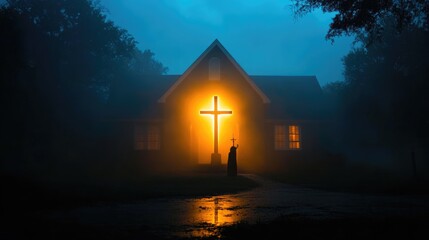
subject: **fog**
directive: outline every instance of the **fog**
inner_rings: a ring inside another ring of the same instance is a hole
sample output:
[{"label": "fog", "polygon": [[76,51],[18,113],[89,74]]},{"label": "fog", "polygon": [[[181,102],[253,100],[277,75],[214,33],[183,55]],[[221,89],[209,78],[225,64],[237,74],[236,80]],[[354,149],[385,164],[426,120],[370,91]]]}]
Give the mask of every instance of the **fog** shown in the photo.
[{"label": "fog", "polygon": [[[200,177],[225,176],[232,137],[236,139],[238,174],[258,174],[292,184],[304,184],[350,190],[373,188],[409,190],[427,187],[429,166],[429,149],[428,50],[429,34],[423,22],[398,29],[392,16],[379,21],[383,28],[382,32],[362,32],[326,39],[334,13],[322,13],[319,9],[303,16],[294,15],[289,1],[169,1],[63,0],[35,1],[11,0],[1,2],[0,15],[1,140],[0,169],[3,182],[8,183],[8,201],[18,207],[29,196],[37,199],[36,205],[50,199],[49,206],[65,202],[72,205],[75,198],[87,203],[87,195],[96,194],[90,201],[115,201],[184,194],[199,187]],[[202,115],[201,111],[214,110],[213,100],[216,95],[219,101],[219,109],[233,112],[219,117],[218,153],[223,157],[220,165],[211,164],[214,147],[214,120],[212,115]],[[209,195],[250,180],[240,176],[235,179],[204,181],[203,193]],[[219,58],[223,66],[218,72],[219,80],[211,80],[210,58]],[[205,52],[211,45],[213,52]]]},{"label": "fog", "polygon": [[243,0],[231,2],[225,0],[213,2],[209,0],[195,1],[180,1],[158,0],[140,1],[136,0],[128,1],[102,0],[100,3],[107,8],[107,16],[119,26],[128,30],[139,42],[138,46],[142,49],[148,48],[155,52],[158,59],[169,68],[168,74],[182,74],[189,66],[215,39],[219,39],[249,75],[317,75],[321,85],[334,81],[342,80],[342,64],[341,59],[352,47],[353,37],[338,37],[334,44],[324,38],[333,14],[316,11],[302,17],[296,17],[292,10],[291,1],[281,1],[277,0],[263,1],[253,0],[249,1]]}]

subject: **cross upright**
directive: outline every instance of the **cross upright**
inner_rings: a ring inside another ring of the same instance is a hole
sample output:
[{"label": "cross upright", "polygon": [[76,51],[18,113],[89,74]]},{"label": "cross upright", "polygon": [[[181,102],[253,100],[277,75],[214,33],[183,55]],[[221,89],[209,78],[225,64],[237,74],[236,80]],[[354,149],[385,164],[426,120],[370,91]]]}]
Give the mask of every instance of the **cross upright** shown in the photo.
[{"label": "cross upright", "polygon": [[235,145],[235,140],[238,140],[234,138],[234,135],[231,140],[230,138],[231,142],[232,141],[234,147]]},{"label": "cross upright", "polygon": [[214,118],[214,152],[211,156],[211,160],[212,164],[220,164],[221,162],[221,157],[219,153],[218,152],[218,115],[225,114],[232,114],[232,111],[219,111],[218,108],[218,96],[214,96],[214,110],[204,110],[200,111],[200,114],[212,114]]}]

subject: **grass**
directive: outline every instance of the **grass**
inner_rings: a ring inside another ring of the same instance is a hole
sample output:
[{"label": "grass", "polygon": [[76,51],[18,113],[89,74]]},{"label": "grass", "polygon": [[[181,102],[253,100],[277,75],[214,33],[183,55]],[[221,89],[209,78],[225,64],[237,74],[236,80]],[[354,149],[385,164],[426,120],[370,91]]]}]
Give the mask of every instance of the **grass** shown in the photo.
[{"label": "grass", "polygon": [[404,177],[382,169],[361,164],[353,164],[340,161],[335,160],[329,160],[314,162],[311,164],[305,164],[296,163],[288,166],[287,172],[262,174],[266,177],[280,182],[312,188],[334,191],[362,193],[375,194],[429,194],[429,181],[426,179],[417,179],[410,176]]},{"label": "grass", "polygon": [[251,189],[257,186],[255,182],[242,176],[230,177],[223,173],[192,173],[168,175],[150,175],[117,179],[84,181],[43,181],[20,177],[1,176],[2,188],[2,203],[1,207],[2,217],[6,222],[0,229],[0,235],[2,239],[33,239],[37,238],[52,239],[137,239],[160,239],[142,226],[137,227],[129,226],[123,228],[116,226],[87,226],[74,222],[57,222],[46,217],[46,213],[60,209],[65,210],[76,207],[85,206],[101,203],[116,203],[140,201],[146,199],[164,197],[200,197],[221,194],[228,194]]},{"label": "grass", "polygon": [[[159,236],[152,235],[149,229],[139,226],[127,226],[123,228],[116,226],[87,226],[76,223],[59,223],[43,217],[42,212],[58,209],[64,209],[106,202],[116,203],[138,201],[146,199],[164,197],[200,197],[221,194],[234,193],[251,189],[257,186],[255,182],[241,176],[227,177],[225,172],[206,172],[180,173],[168,175],[147,175],[109,179],[81,179],[77,181],[44,181],[27,178],[21,178],[2,176],[2,217],[8,221],[0,232],[3,239],[19,239],[59,237],[63,239],[160,239]],[[229,226],[219,227],[218,235],[212,239],[284,239],[288,238],[303,239],[382,239],[386,238],[417,239],[419,235],[427,236],[429,227],[427,216],[372,218],[352,218],[320,220],[294,216],[285,216],[270,222],[251,224],[243,222]],[[338,163],[320,162],[318,166],[295,165],[290,167],[287,174],[265,174],[270,178],[287,183],[328,190],[388,194],[428,194],[427,183],[416,181],[404,181],[382,170],[360,166],[355,166]]]},{"label": "grass", "polygon": [[93,179],[90,181],[58,181],[38,181],[33,179],[29,179],[3,176],[1,180],[3,184],[3,202],[9,206],[6,211],[16,209],[25,211],[36,210],[46,210],[60,208],[67,208],[85,205],[95,204],[101,202],[125,202],[145,200],[150,198],[171,197],[198,197],[232,193],[252,189],[258,185],[251,180],[241,176],[233,177],[229,177],[222,173],[185,173],[187,174],[163,175],[156,175],[125,178],[113,180],[114,179]]}]

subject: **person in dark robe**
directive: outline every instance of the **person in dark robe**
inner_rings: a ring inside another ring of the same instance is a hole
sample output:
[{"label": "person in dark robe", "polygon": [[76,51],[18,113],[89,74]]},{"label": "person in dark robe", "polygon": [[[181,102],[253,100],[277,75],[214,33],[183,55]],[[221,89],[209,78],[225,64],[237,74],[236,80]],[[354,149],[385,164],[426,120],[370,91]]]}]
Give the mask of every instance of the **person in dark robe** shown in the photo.
[{"label": "person in dark robe", "polygon": [[231,146],[230,151],[228,155],[227,171],[227,175],[230,176],[237,176],[237,163],[236,154],[238,146],[238,143],[236,147],[234,146],[235,145]]}]

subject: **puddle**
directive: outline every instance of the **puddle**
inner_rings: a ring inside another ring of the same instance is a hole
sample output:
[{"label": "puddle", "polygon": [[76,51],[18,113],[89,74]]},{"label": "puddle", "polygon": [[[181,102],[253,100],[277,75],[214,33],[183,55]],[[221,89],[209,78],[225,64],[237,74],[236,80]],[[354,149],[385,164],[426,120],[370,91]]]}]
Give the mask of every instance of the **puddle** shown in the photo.
[{"label": "puddle", "polygon": [[366,196],[344,193],[334,193],[302,188],[275,183],[271,183],[266,181],[258,188],[242,193],[201,198],[175,198],[153,199],[134,203],[122,204],[102,204],[95,206],[78,208],[53,214],[52,218],[65,221],[72,219],[83,225],[102,225],[119,227],[140,226],[161,235],[187,237],[206,237],[217,236],[220,227],[241,222],[254,223],[267,221],[283,216],[298,216],[318,218],[332,218],[344,216],[380,214],[408,214],[425,211],[429,213],[429,200],[427,196],[421,198]]}]

